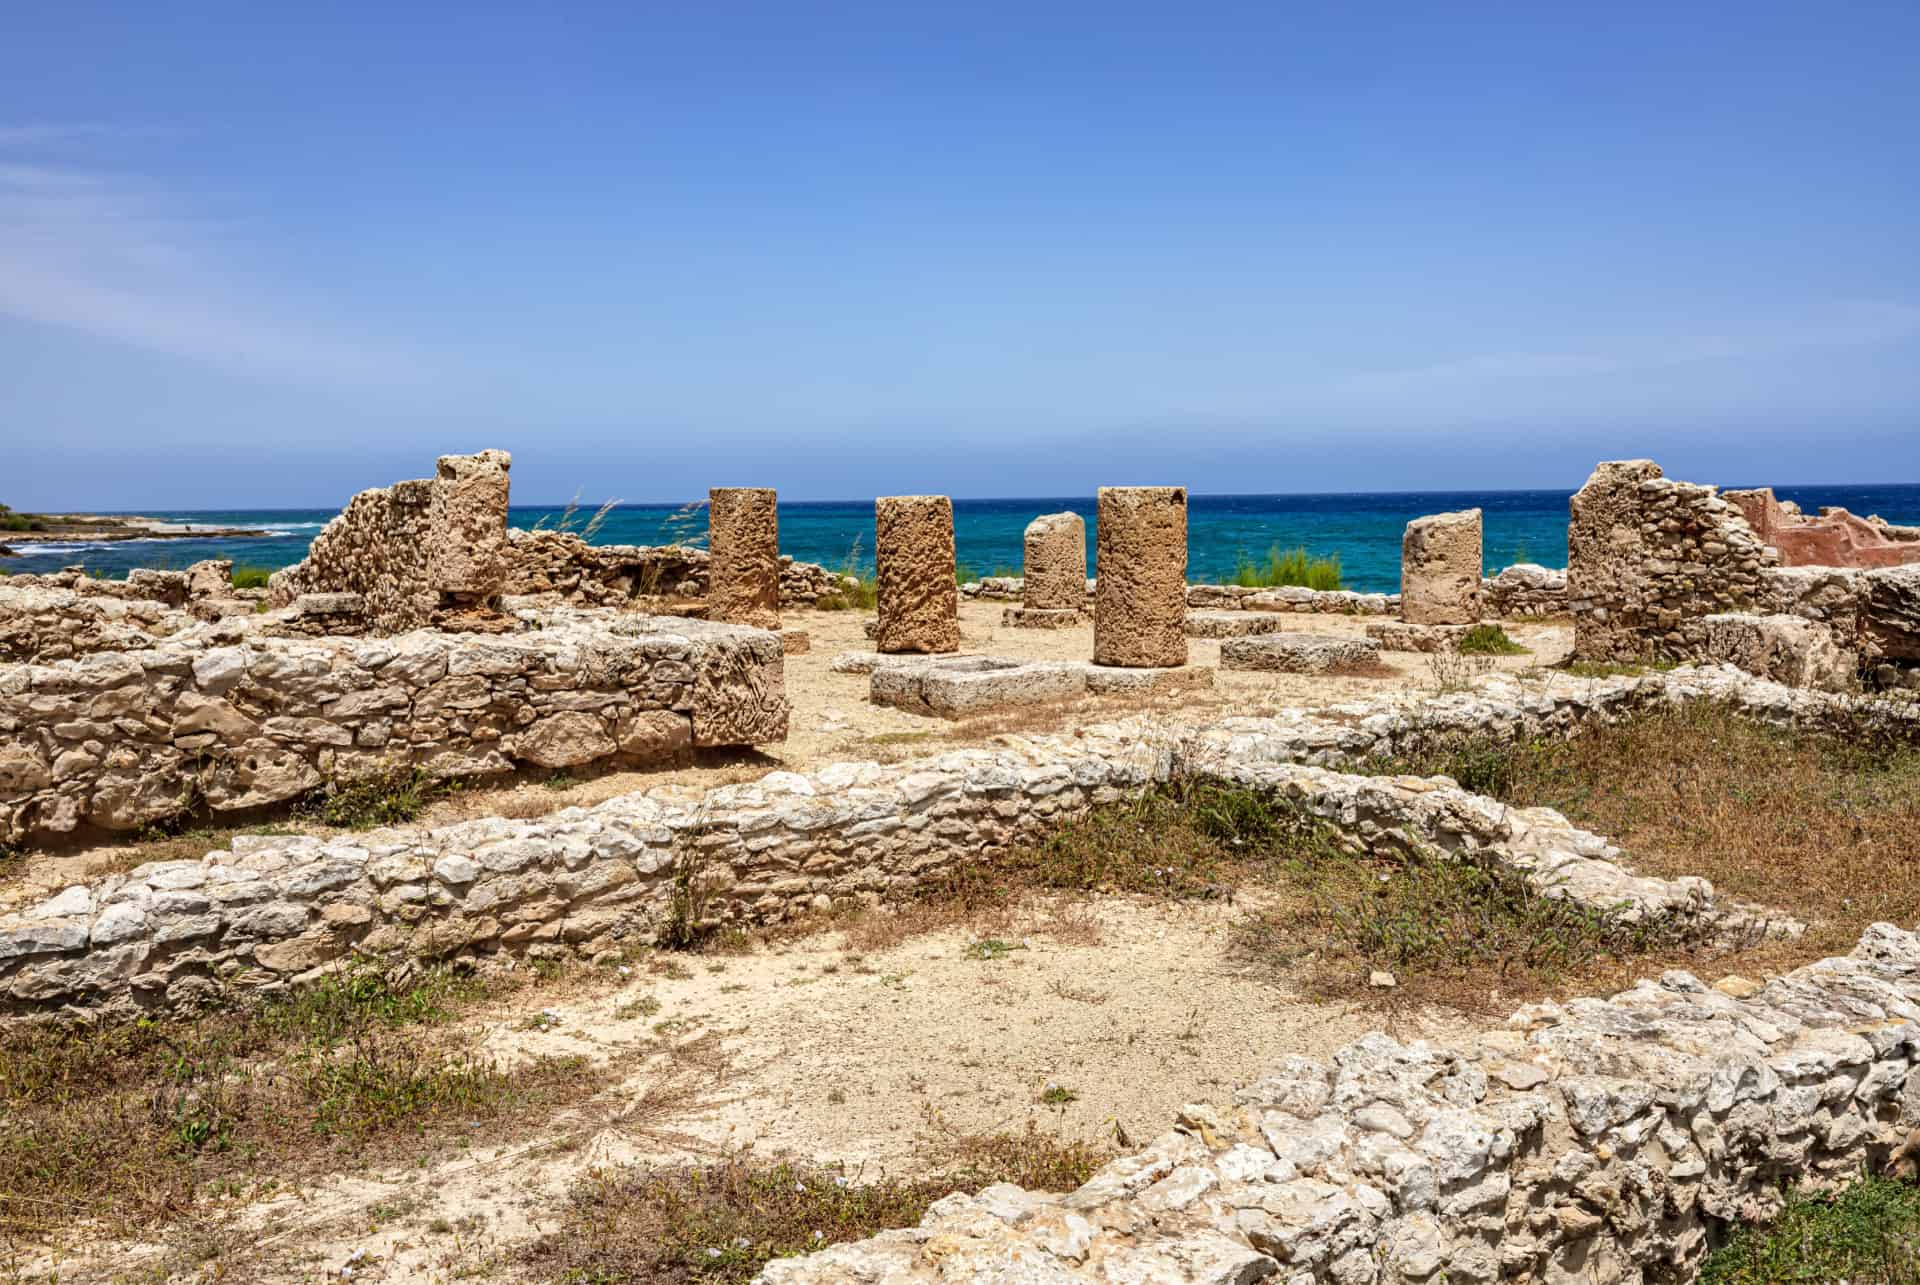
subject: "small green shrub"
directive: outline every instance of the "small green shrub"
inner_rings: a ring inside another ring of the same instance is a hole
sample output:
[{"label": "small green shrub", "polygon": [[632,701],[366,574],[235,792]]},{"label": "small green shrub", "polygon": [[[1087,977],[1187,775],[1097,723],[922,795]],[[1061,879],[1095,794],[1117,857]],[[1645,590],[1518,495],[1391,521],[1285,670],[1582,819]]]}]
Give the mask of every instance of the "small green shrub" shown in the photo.
[{"label": "small green shrub", "polygon": [[269,580],[274,571],[269,567],[255,565],[236,565],[231,574],[231,584],[234,589],[255,589],[268,587]]},{"label": "small green shrub", "polygon": [[1340,558],[1337,553],[1324,558],[1311,557],[1304,546],[1285,551],[1277,544],[1271,546],[1264,562],[1253,559],[1241,551],[1234,572],[1228,583],[1238,586],[1258,588],[1295,586],[1324,591],[1340,590],[1343,586]]},{"label": "small green shrub", "polygon": [[417,818],[434,799],[458,787],[452,782],[430,776],[417,767],[397,767],[374,776],[347,781],[329,781],[295,809],[328,825],[357,830],[407,823]]},{"label": "small green shrub", "polygon": [[1909,1285],[1920,1280],[1920,1188],[1888,1179],[1865,1176],[1837,1193],[1795,1191],[1771,1227],[1742,1229],[1703,1263],[1698,1279],[1701,1285],[1772,1285],[1843,1281],[1858,1285]]},{"label": "small green shrub", "polygon": [[1463,636],[1457,646],[1458,651],[1465,654],[1504,655],[1526,654],[1530,650],[1510,638],[1499,624],[1483,623],[1474,626]]},{"label": "small green shrub", "polygon": [[877,603],[877,575],[863,567],[860,557],[860,540],[857,535],[845,558],[837,568],[829,568],[840,578],[840,589],[816,599],[815,609],[830,611],[847,610],[873,610]]}]

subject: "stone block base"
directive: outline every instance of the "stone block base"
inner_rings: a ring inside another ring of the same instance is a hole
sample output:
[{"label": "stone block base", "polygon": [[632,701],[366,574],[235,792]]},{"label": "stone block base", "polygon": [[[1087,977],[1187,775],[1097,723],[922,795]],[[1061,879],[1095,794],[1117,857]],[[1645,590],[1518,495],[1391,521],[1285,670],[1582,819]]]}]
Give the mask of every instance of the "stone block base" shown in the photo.
[{"label": "stone block base", "polygon": [[1222,643],[1220,665],[1228,670],[1318,674],[1341,668],[1378,663],[1381,644],[1373,639],[1358,639],[1299,633],[1287,633],[1268,636],[1230,639]]},{"label": "stone block base", "polygon": [[1401,621],[1369,624],[1366,629],[1368,638],[1377,642],[1382,650],[1393,652],[1430,653],[1456,651],[1462,638],[1476,626],[1472,624],[1423,624]]},{"label": "stone block base", "polygon": [[1211,668],[1189,666],[1171,667],[1116,667],[1092,665],[1087,667],[1086,683],[1089,694],[1104,695],[1137,694],[1151,692],[1212,689],[1216,672]]},{"label": "stone block base", "polygon": [[877,665],[872,671],[869,697],[874,703],[952,718],[1002,707],[1035,704],[1081,696],[1088,688],[1083,666],[1075,662],[1026,662],[1004,658],[980,656]]},{"label": "stone block base", "polygon": [[1092,617],[1087,613],[1072,609],[1031,608],[1015,606],[1004,609],[1002,617],[1003,626],[1015,628],[1044,629],[1060,629],[1077,627],[1089,623]]},{"label": "stone block base", "polygon": [[1238,638],[1279,633],[1285,630],[1286,622],[1278,616],[1268,613],[1226,610],[1188,610],[1185,620],[1185,632],[1189,637],[1216,639]]}]

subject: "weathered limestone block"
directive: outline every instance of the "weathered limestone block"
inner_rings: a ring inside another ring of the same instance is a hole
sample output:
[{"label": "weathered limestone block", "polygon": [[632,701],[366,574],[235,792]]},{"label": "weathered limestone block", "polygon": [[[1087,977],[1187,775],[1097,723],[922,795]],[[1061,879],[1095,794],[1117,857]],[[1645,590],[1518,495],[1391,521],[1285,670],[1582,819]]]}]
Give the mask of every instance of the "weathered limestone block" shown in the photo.
[{"label": "weathered limestone block", "polygon": [[952,502],[947,496],[893,496],[876,500],[877,618],[874,643],[880,652],[948,653],[960,648]]},{"label": "weathered limestone block", "polygon": [[1434,625],[1415,624],[1402,621],[1385,621],[1367,624],[1366,636],[1384,651],[1418,653],[1440,653],[1457,651],[1460,642],[1476,626],[1469,624]]},{"label": "weathered limestone block", "polygon": [[1404,621],[1422,624],[1470,624],[1481,619],[1482,539],[1482,510],[1476,508],[1418,518],[1408,524],[1403,537],[1401,611]]},{"label": "weathered limestone block", "polygon": [[1070,662],[1025,661],[985,656],[970,656],[878,665],[871,670],[870,697],[873,703],[952,718],[996,708],[1074,698],[1087,692],[1087,665]]},{"label": "weathered limestone block", "polygon": [[1224,610],[1189,610],[1186,615],[1185,630],[1189,637],[1200,638],[1227,639],[1280,633],[1285,631],[1287,624],[1279,614],[1269,612]]},{"label": "weathered limestone block", "polygon": [[712,488],[709,493],[709,547],[708,618],[766,629],[779,629],[781,569],[778,548],[777,495],[772,488]]},{"label": "weathered limestone block", "polygon": [[1860,621],[1862,641],[1876,659],[1912,662],[1920,661],[1920,566],[1905,566],[1869,572],[1863,578],[1865,589]]},{"label": "weathered limestone block", "polygon": [[231,559],[209,559],[192,564],[186,569],[189,599],[213,599],[230,597],[233,591],[232,578],[234,564]]},{"label": "weathered limestone block", "polygon": [[510,454],[499,450],[486,450],[471,456],[444,455],[437,460],[427,573],[432,588],[439,593],[482,602],[499,594],[506,572]]},{"label": "weathered limestone block", "polygon": [[1085,521],[1080,515],[1069,511],[1038,516],[1026,528],[1024,534],[1024,567],[1023,606],[1035,610],[1080,610],[1085,606],[1087,571]]},{"label": "weathered limestone block", "polygon": [[1062,629],[1078,627],[1087,623],[1088,616],[1080,610],[1064,609],[1043,609],[1020,606],[1008,606],[1002,611],[1002,625],[1012,628],[1047,629]]},{"label": "weathered limestone block", "polygon": [[1845,692],[1855,686],[1857,654],[1836,647],[1831,633],[1824,626],[1795,615],[1759,615],[1728,613],[1704,616],[1708,656],[1732,664],[1746,672],[1791,687]]},{"label": "weathered limestone block", "polygon": [[1188,654],[1186,630],[1187,494],[1184,487],[1102,487],[1098,491],[1097,554],[1094,661],[1097,665],[1124,667],[1172,667],[1187,664]]},{"label": "weathered limestone block", "polygon": [[1381,648],[1378,641],[1301,633],[1280,633],[1266,636],[1230,638],[1221,644],[1220,663],[1222,668],[1231,670],[1318,674],[1338,669],[1377,664]]}]

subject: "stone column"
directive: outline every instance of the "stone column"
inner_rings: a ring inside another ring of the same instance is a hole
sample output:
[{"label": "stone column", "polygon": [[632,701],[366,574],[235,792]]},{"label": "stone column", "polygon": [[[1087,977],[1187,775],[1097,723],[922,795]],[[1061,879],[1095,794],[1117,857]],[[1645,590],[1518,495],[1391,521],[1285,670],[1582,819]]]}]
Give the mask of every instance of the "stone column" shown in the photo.
[{"label": "stone column", "polygon": [[507,574],[510,454],[499,450],[486,450],[472,456],[443,456],[437,460],[437,474],[428,491],[426,546],[421,552],[426,571],[425,590],[468,602],[485,602],[498,594]]},{"label": "stone column", "polygon": [[957,652],[960,644],[952,500],[945,496],[895,496],[876,499],[877,626],[875,636],[876,650],[883,653],[914,652]]},{"label": "stone column", "polygon": [[1023,605],[1029,609],[1082,611],[1085,605],[1087,568],[1085,522],[1077,513],[1064,512],[1039,516],[1028,525],[1024,532]]},{"label": "stone column", "polygon": [[709,619],[775,630],[780,628],[780,574],[776,490],[769,488],[712,488],[709,493],[709,581],[707,598]]},{"label": "stone column", "polygon": [[1407,524],[1403,539],[1401,616],[1405,622],[1419,624],[1471,624],[1481,620],[1482,511],[1476,508],[1421,517]]},{"label": "stone column", "polygon": [[1094,664],[1137,668],[1182,666],[1187,663],[1186,609],[1187,495],[1184,487],[1102,487],[1098,494]]}]

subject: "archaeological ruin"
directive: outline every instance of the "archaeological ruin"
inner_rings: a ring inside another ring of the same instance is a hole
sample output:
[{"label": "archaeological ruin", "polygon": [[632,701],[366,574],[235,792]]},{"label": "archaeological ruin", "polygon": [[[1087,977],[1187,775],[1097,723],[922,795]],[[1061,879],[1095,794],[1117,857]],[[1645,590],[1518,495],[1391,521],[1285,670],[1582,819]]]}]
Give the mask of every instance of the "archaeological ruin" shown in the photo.
[{"label": "archaeological ruin", "polygon": [[892,496],[876,500],[876,536],[877,614],[875,642],[880,652],[950,653],[960,648],[952,500],[944,496]]},{"label": "archaeological ruin", "polygon": [[[596,545],[585,531],[511,529],[505,452],[440,458],[434,477],[358,494],[266,591],[235,589],[226,562],[101,581],[76,573],[0,579],[0,857],[25,856],[39,882],[0,887],[0,1022],[94,1030],[240,1011],[359,968],[407,978],[428,967],[507,971],[536,997],[547,966],[607,995],[574,1028],[518,999],[487,1016],[494,1043],[634,1046],[642,1060],[593,1146],[501,1148],[485,1164],[578,1154],[600,1180],[631,1162],[621,1114],[680,1070],[721,1083],[706,1031],[675,1051],[682,1013],[607,1034],[696,941],[725,940],[732,993],[857,980],[859,1005],[795,1033],[729,1009],[724,1039],[829,1044],[832,1084],[775,1083],[778,1110],[816,1090],[846,1105],[840,1041],[948,998],[911,972],[958,953],[1010,1013],[1046,1002],[1045,1024],[1084,1020],[1089,1058],[1134,1038],[1146,996],[1024,981],[1029,941],[997,902],[988,929],[916,944],[909,964],[874,962],[957,880],[990,901],[1007,864],[1107,808],[1144,836],[1153,799],[1201,799],[1207,826],[1274,825],[1317,835],[1316,862],[1369,858],[1367,898],[1418,871],[1466,872],[1461,886],[1625,927],[1668,953],[1616,993],[1460,1012],[1433,1038],[1374,1030],[1306,1057],[1261,1008],[1200,1004],[1265,1064],[1245,1078],[1170,1046],[1154,1074],[1182,1090],[1142,1138],[1104,1125],[1090,1178],[1049,1191],[975,1183],[884,1231],[835,1229],[755,1267],[760,1285],[1168,1285],[1687,1282],[1734,1227],[1766,1221],[1794,1183],[1825,1189],[1884,1168],[1920,1124],[1920,940],[1913,924],[1873,923],[1835,951],[1812,912],[1665,865],[1577,813],[1494,795],[1467,770],[1407,766],[1427,751],[1558,747],[1638,716],[1723,711],[1766,733],[1920,739],[1920,706],[1894,692],[1920,675],[1920,531],[1667,479],[1651,461],[1604,462],[1571,501],[1567,571],[1523,563],[1484,575],[1481,511],[1435,514],[1406,527],[1400,594],[1188,583],[1184,487],[1100,488],[1092,582],[1082,517],[1046,513],[1025,527],[1023,575],[957,584],[953,503],[943,495],[877,498],[874,610],[848,606],[858,582],[781,555],[773,490],[716,487],[706,502],[708,548]],[[330,786],[396,772],[480,782],[602,768],[650,773],[517,811],[491,805],[359,831],[230,830],[189,854],[64,867],[95,834],[269,815]],[[1047,1063],[993,1022],[982,1048],[944,1050],[978,1080],[1039,1070],[995,1108],[1013,1117],[1073,1100]],[[1695,975],[1727,951],[1808,949],[1763,982]],[[1154,932],[1084,919],[1071,925],[1105,961],[1154,949]],[[1452,652],[1485,625],[1504,624],[1534,648],[1469,669]],[[1287,996],[1320,1023],[1402,983],[1363,970],[1364,990]],[[1204,933],[1233,932],[1234,887],[1211,884],[1178,910]],[[1075,866],[1058,887],[1136,910],[1148,892]],[[833,966],[809,971],[778,942],[844,931]],[[753,1164],[752,1092],[726,1123],[729,1163]],[[850,651],[800,655],[782,616]],[[744,1262],[755,1247],[731,1233],[691,1252]],[[1203,986],[1242,981],[1246,957],[1226,954]],[[867,1157],[818,1150],[855,1186]],[[680,1156],[666,1128],[644,1146]]]}]

